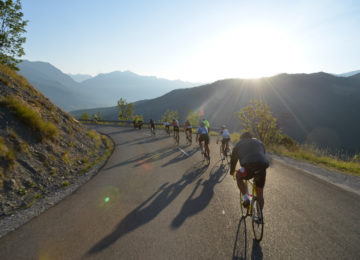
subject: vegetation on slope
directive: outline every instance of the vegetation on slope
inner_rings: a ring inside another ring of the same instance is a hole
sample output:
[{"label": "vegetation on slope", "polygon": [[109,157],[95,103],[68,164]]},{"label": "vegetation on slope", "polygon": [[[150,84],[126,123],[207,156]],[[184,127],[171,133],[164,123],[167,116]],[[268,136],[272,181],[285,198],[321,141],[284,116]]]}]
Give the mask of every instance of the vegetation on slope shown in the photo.
[{"label": "vegetation on slope", "polygon": [[52,104],[48,99],[35,89],[22,77],[6,66],[0,65],[0,218],[13,213],[20,209],[29,207],[40,198],[57,190],[62,189],[74,182],[94,165],[108,156],[112,150],[112,143],[107,137],[99,135],[96,131],[89,131],[71,116]]}]

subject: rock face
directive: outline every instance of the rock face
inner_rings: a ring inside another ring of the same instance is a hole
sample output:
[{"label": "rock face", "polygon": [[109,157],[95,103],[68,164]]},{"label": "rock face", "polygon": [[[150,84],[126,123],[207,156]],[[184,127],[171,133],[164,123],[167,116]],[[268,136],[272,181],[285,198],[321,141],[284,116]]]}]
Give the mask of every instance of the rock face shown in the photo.
[{"label": "rock face", "polygon": [[71,116],[54,105],[44,96],[34,88],[21,76],[4,66],[0,65],[0,218],[13,213],[21,209],[29,207],[40,198],[50,193],[63,188],[67,186],[78,178],[103,155],[110,143],[108,139],[93,131],[89,131]]}]

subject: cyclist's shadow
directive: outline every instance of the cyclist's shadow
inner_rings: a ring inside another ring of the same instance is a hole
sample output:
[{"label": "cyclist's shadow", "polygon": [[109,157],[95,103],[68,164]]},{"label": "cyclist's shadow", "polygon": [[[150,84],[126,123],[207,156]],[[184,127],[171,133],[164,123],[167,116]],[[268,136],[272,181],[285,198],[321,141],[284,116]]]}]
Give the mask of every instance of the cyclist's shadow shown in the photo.
[{"label": "cyclist's shadow", "polygon": [[[234,241],[233,255],[232,259],[235,260],[241,260],[248,259],[248,258],[247,254],[249,245],[248,244],[248,232],[247,225],[245,217],[241,217],[239,221],[235,242]],[[259,242],[254,239],[253,238],[253,242],[251,252],[251,258],[249,259],[263,259],[263,256],[262,249]]]}]

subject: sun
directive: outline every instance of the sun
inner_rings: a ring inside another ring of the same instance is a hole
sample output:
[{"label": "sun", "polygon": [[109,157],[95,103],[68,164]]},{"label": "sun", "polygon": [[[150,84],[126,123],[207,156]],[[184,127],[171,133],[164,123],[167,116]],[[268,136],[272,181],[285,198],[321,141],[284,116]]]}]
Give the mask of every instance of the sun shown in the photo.
[{"label": "sun", "polygon": [[217,79],[228,78],[257,78],[267,76],[271,76],[278,73],[295,71],[302,59],[301,54],[302,48],[291,39],[287,34],[276,28],[263,25],[244,25],[233,30],[228,31],[219,36],[216,41],[212,42],[194,57],[193,64],[196,64],[197,68],[201,68],[200,72],[209,75],[217,76]]}]

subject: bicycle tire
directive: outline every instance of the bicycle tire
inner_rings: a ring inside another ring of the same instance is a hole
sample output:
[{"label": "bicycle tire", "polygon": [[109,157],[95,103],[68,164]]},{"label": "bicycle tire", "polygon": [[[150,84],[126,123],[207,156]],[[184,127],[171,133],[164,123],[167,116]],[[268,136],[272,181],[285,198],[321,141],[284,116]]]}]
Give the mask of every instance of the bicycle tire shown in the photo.
[{"label": "bicycle tire", "polygon": [[[258,202],[257,198],[254,198],[253,206],[252,219],[252,226],[255,239],[259,242],[262,240],[263,236],[264,223],[264,219],[261,207],[259,201]],[[260,218],[257,217],[261,216],[260,217]]]},{"label": "bicycle tire", "polygon": [[179,134],[177,134],[176,137],[176,145],[179,146]]},{"label": "bicycle tire", "polygon": [[[244,200],[244,196],[242,194],[240,190],[239,189],[240,197],[240,208],[241,216],[244,217],[248,216],[249,208],[245,208],[243,205]],[[247,186],[247,182],[245,180],[244,184]],[[236,182],[236,179],[235,180]]]}]

